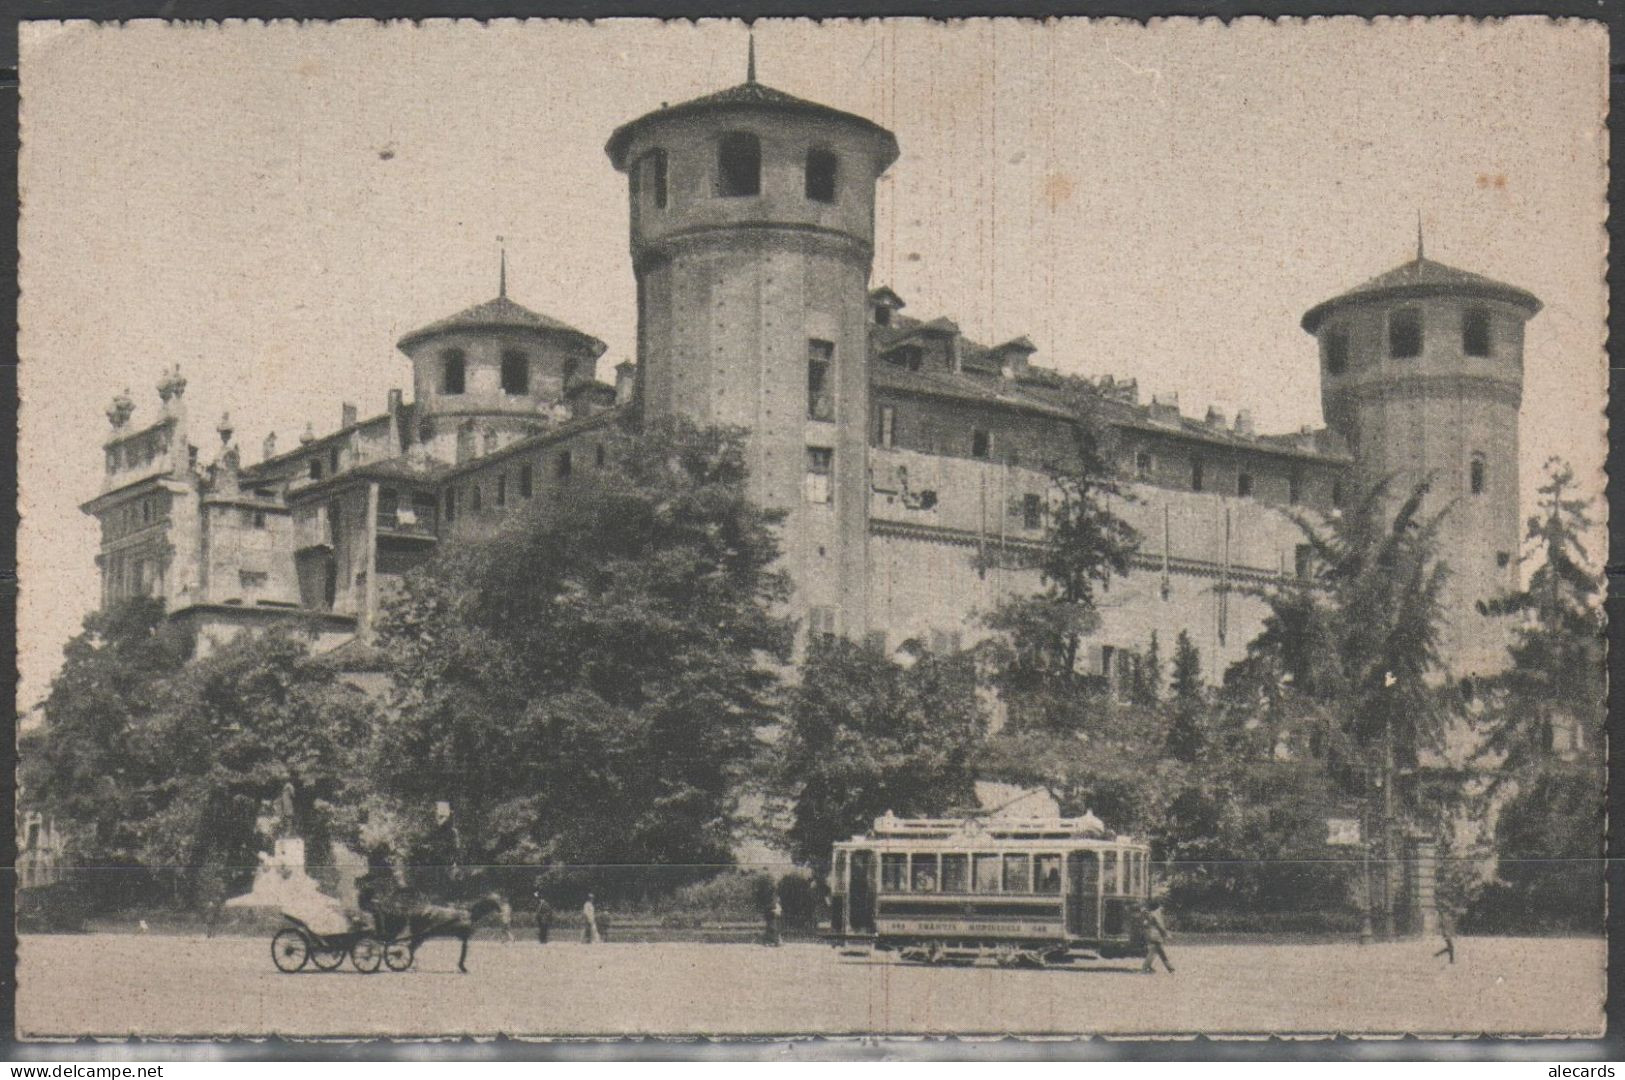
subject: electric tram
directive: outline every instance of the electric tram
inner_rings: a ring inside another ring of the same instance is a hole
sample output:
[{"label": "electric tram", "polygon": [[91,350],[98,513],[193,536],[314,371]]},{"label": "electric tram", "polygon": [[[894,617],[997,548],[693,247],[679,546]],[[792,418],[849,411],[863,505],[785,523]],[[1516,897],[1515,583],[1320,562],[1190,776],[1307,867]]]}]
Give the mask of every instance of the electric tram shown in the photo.
[{"label": "electric tram", "polygon": [[1082,959],[1143,957],[1147,951],[1138,912],[1150,900],[1149,849],[1144,843],[1108,831],[1098,817],[1023,819],[901,819],[889,813],[875,820],[871,833],[834,844],[831,878],[832,910],[831,936],[837,944],[869,946],[917,962],[964,964],[987,958],[1008,966],[1042,966]]}]

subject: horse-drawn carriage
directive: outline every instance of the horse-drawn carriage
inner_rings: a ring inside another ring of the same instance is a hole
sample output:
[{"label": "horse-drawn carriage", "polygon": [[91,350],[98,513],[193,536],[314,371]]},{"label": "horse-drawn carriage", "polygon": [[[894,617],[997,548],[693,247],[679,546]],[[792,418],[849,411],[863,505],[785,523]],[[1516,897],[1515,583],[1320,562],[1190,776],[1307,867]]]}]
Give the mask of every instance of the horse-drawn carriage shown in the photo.
[{"label": "horse-drawn carriage", "polygon": [[399,973],[411,969],[418,949],[430,937],[458,938],[462,944],[457,967],[466,972],[467,949],[477,921],[488,914],[500,914],[504,932],[509,932],[509,905],[500,895],[492,893],[466,906],[422,904],[396,906],[388,903],[367,903],[370,917],[339,912],[333,907],[297,914],[284,909],[281,915],[289,923],[273,935],[271,948],[274,965],[284,973],[297,973],[309,966],[323,972],[339,969],[347,958],[358,973],[371,974],[383,968]]}]

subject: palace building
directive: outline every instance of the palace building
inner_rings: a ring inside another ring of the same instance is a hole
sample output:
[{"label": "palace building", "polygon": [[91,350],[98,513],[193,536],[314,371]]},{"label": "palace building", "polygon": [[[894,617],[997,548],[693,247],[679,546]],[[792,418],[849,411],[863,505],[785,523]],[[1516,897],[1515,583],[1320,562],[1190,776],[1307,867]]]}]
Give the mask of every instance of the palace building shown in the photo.
[{"label": "palace building", "polygon": [[1522,289],[1418,257],[1308,311],[1304,360],[1320,369],[1325,429],[1260,434],[1247,413],[1185,415],[1175,394],[1143,400],[1136,383],[1063,376],[1040,361],[1032,341],[973,342],[948,318],[904,315],[930,303],[871,283],[875,183],[900,155],[894,135],[869,120],[762,86],[753,73],[744,84],[635,118],[610,135],[607,157],[628,178],[630,241],[637,298],[636,360],[599,379],[605,342],[510,299],[504,279],[497,297],[405,335],[397,345],[411,366],[412,400],[393,390],[382,413],[365,417],[345,403],[337,429],[244,460],[228,419],[219,422],[217,449],[187,414],[184,377],[173,369],[158,384],[159,418],[138,425],[128,393],[112,403],[103,491],[83,507],[100,521],[103,602],[141,592],[161,597],[206,648],[232,634],[294,616],[309,619],[323,648],[368,641],[375,617],[401,575],[443,547],[490,531],[523,507],[606,467],[606,429],[629,413],[748,427],[753,497],[788,514],[781,541],[803,632],[944,648],[969,645],[1000,596],[1036,590],[1038,578],[998,557],[1041,539],[1052,492],[1044,466],[1071,453],[1071,420],[1080,392],[1094,402],[1127,494],[1120,511],[1143,537],[1132,574],[1110,584],[1088,664],[1109,681],[1158,633],[1165,655],[1182,629],[1197,643],[1210,678],[1238,659],[1261,628],[1264,606],[1241,587],[1307,572],[1308,552],[1295,515],[1334,515],[1370,483],[1392,475],[1396,491],[1427,477],[1432,507],[1448,510],[1440,540],[1450,575],[1445,651],[1452,676],[1489,673],[1505,664],[1505,634],[1475,604],[1515,585],[1519,534],[1517,461],[1524,325],[1541,304]]}]

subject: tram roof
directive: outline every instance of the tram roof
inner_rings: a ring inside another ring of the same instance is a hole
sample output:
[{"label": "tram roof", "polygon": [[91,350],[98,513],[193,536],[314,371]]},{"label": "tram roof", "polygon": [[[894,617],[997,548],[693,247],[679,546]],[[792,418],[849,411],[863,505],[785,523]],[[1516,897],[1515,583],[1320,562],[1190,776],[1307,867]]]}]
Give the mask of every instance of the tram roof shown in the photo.
[{"label": "tram roof", "polygon": [[995,843],[1002,848],[1054,846],[1058,843],[1109,846],[1141,846],[1134,838],[1108,831],[1098,817],[1091,814],[1076,818],[937,818],[903,819],[889,814],[876,819],[871,834],[853,836],[845,845],[863,845],[887,848],[932,848],[957,850]]}]

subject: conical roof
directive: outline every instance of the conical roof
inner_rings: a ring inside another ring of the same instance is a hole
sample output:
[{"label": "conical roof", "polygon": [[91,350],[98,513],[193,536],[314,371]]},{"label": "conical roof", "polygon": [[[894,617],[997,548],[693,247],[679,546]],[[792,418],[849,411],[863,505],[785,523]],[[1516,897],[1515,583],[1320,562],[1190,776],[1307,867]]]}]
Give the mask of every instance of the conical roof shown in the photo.
[{"label": "conical roof", "polygon": [[1307,332],[1314,333],[1332,311],[1347,304],[1374,299],[1450,295],[1478,296],[1499,299],[1524,307],[1531,317],[1541,309],[1541,302],[1532,294],[1520,288],[1418,256],[1413,260],[1373,278],[1313,307],[1303,316],[1301,324]]},{"label": "conical roof", "polygon": [[475,329],[520,329],[548,335],[559,335],[572,338],[590,350],[596,358],[608,348],[603,342],[558,320],[530,310],[514,302],[504,294],[494,299],[474,306],[409,333],[398,340],[398,348],[405,350],[420,342],[445,333]]},{"label": "conical roof", "polygon": [[762,110],[803,114],[839,120],[866,128],[882,138],[887,148],[886,166],[896,159],[899,151],[893,133],[866,118],[795,96],[751,80],[733,87],[648,113],[617,128],[606,144],[606,152],[617,169],[624,169],[626,150],[637,128],[652,120],[726,110]]}]

